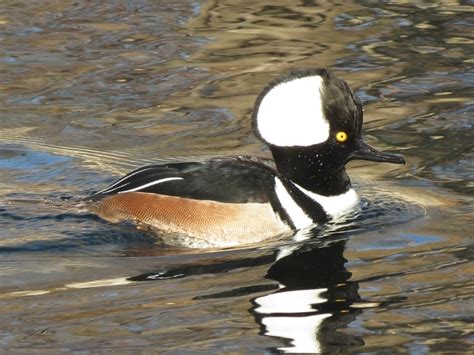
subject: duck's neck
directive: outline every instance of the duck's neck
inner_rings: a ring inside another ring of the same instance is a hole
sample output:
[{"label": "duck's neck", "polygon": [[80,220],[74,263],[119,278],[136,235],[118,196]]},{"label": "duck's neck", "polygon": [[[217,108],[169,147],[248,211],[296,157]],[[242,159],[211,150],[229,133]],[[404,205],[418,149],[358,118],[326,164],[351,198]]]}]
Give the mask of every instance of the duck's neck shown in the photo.
[{"label": "duck's neck", "polygon": [[272,152],[278,172],[283,176],[307,190],[325,196],[333,196],[342,194],[348,191],[351,187],[351,182],[340,159],[332,155],[330,151],[314,151],[314,149],[301,147],[272,147]]}]

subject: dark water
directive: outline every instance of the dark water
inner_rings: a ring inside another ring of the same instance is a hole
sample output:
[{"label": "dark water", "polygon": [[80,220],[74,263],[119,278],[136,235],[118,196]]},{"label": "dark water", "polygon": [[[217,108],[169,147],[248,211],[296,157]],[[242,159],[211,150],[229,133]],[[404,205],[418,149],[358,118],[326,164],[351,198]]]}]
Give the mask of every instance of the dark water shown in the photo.
[{"label": "dark water", "polygon": [[[271,2],[229,1],[199,2],[182,0],[86,2],[62,1],[8,1],[0,3],[0,351],[21,353],[78,350],[102,351],[239,352],[266,351],[394,353],[472,352],[473,291],[472,262],[473,208],[473,115],[474,51],[472,1],[371,1],[339,2],[333,1]],[[114,226],[73,208],[68,199],[86,196],[130,169],[151,161],[234,154],[269,154],[252,133],[249,117],[255,96],[268,80],[290,68],[329,66],[350,83],[365,104],[365,138],[379,148],[404,154],[408,163],[404,166],[351,163],[348,171],[365,202],[363,212],[342,226],[327,225],[295,238],[238,250],[185,250],[158,245],[153,237],[130,226]]]}]

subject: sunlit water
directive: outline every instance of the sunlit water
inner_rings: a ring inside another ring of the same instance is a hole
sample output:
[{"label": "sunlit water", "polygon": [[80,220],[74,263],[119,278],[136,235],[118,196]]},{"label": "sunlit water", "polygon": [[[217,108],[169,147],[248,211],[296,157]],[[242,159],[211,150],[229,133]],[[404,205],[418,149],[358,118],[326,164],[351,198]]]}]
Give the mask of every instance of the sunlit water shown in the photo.
[{"label": "sunlit water", "polygon": [[[200,2],[180,1],[95,2],[9,1],[0,3],[0,87],[0,351],[35,352],[78,350],[229,351],[341,352],[472,352],[472,278],[473,98],[474,74],[471,1],[357,2],[270,2],[230,1]],[[330,67],[354,87],[365,106],[365,137],[381,149],[405,154],[407,166],[353,162],[348,170],[363,199],[362,212],[339,225],[331,224],[287,238],[241,250],[189,250],[160,245],[153,236],[128,225],[114,226],[75,208],[74,202],[99,189],[134,167],[151,162],[235,154],[268,155],[268,151],[251,132],[250,113],[256,96],[265,83],[288,68]]]}]

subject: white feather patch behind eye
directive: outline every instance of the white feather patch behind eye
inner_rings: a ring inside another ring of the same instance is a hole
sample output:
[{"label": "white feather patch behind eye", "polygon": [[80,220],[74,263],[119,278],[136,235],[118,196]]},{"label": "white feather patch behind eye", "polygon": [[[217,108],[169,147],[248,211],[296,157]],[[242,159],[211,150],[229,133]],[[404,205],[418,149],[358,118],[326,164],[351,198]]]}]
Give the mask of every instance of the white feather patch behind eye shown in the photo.
[{"label": "white feather patch behind eye", "polygon": [[324,115],[321,99],[321,92],[323,85],[323,79],[319,76],[312,76],[308,77],[298,78],[291,81],[281,83],[271,89],[263,98],[258,109],[256,120],[258,130],[263,139],[268,143],[279,146],[307,146],[321,143],[325,141],[329,138],[330,128],[329,123]]}]

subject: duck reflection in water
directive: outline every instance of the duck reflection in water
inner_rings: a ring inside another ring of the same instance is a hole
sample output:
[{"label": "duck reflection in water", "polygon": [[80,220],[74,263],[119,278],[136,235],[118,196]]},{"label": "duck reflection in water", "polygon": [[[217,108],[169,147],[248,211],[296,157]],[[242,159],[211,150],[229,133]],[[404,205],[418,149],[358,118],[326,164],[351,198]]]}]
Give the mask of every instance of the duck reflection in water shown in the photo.
[{"label": "duck reflection in water", "polygon": [[250,258],[227,260],[215,260],[211,263],[193,264],[160,271],[148,273],[129,278],[134,281],[162,280],[204,274],[215,274],[227,272],[231,270],[262,265],[271,264],[265,277],[278,283],[274,284],[259,284],[212,294],[207,294],[195,297],[194,300],[228,298],[265,293],[267,294],[252,298],[250,311],[259,325],[262,335],[282,338],[288,344],[272,350],[286,352],[308,352],[312,353],[325,352],[348,347],[363,345],[362,338],[337,331],[346,327],[362,311],[358,306],[351,307],[360,301],[357,282],[350,281],[351,274],[345,267],[346,260],[343,256],[347,235],[341,237],[335,236],[315,240],[313,235],[321,233],[318,229],[310,231],[302,231],[293,238],[297,240],[310,239],[309,243],[292,244],[279,247],[270,254],[261,255]]},{"label": "duck reflection in water", "polygon": [[331,352],[342,347],[363,346],[362,338],[338,332],[338,329],[345,328],[362,310],[350,306],[361,300],[358,291],[358,283],[349,281],[352,274],[344,267],[346,260],[343,255],[346,240],[339,240],[322,246],[308,245],[289,252],[284,247],[279,250],[274,264],[269,268],[266,277],[278,282],[279,289],[272,293],[257,297],[252,300],[254,307],[250,310],[260,325],[262,335],[274,336],[287,339],[288,345],[274,350],[286,352],[309,353]]}]

